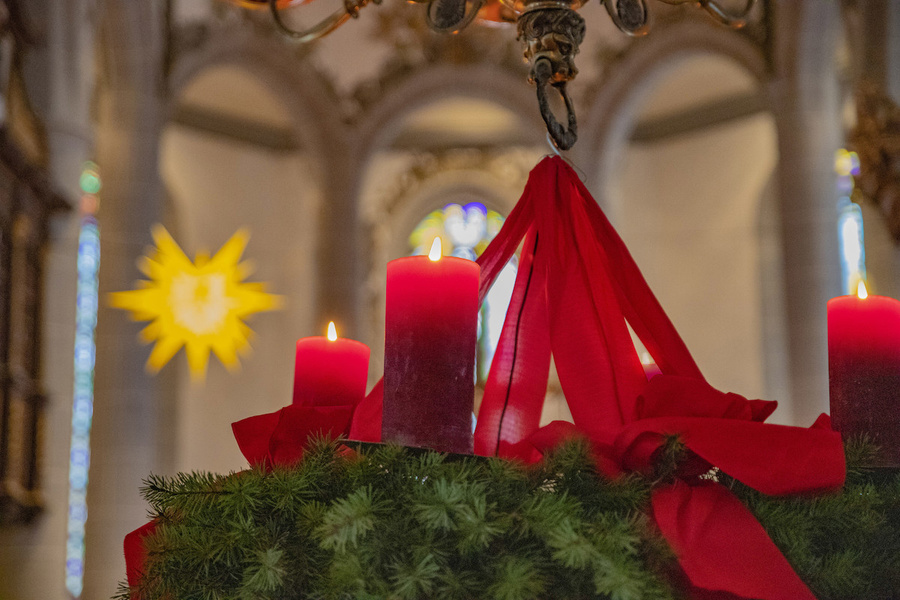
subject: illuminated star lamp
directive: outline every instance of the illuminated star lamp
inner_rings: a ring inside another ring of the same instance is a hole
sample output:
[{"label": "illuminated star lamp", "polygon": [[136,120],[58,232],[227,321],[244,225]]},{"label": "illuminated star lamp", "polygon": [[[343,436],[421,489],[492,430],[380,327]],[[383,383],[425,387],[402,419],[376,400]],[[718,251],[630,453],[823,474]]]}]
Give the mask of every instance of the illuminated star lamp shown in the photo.
[{"label": "illuminated star lamp", "polygon": [[202,379],[205,375],[209,354],[211,350],[227,368],[234,369],[239,365],[238,354],[249,347],[249,338],[252,332],[242,319],[254,313],[279,309],[283,298],[266,292],[264,283],[244,283],[250,271],[248,264],[240,262],[249,237],[246,231],[237,231],[212,258],[202,253],[192,262],[165,229],[158,225],[152,231],[156,246],[151,255],[142,258],[137,265],[150,281],[141,281],[137,290],[110,293],[110,305],[130,311],[135,320],[151,322],[141,331],[141,339],[147,343],[156,342],[147,362],[148,371],[157,372],[184,346],[192,377]]},{"label": "illuminated star lamp", "polygon": [[[585,21],[576,11],[588,0],[411,0],[426,5],[425,21],[432,30],[443,33],[457,33],[475,20],[496,23],[516,23],[519,40],[523,43],[525,57],[531,66],[528,80],[536,85],[538,104],[552,142],[561,150],[570,150],[577,138],[577,122],[572,102],[566,90],[566,84],[578,74],[573,60],[585,35]],[[308,2],[306,0],[226,0],[244,8],[269,8],[276,26],[282,34],[301,43],[308,43],[331,33],[350,19],[358,17],[359,12],[370,0],[342,0],[343,5],[328,17],[308,29],[300,31],[289,28],[282,19],[280,10]],[[614,24],[627,35],[638,36],[648,33],[650,16],[646,0],[598,0],[603,4]],[[744,25],[757,0],[742,0],[743,4],[739,10],[732,12],[722,7],[720,0],[657,0],[670,5],[690,4],[701,7],[724,24],[738,29]],[[567,114],[564,125],[559,122],[549,107],[546,88],[548,84],[556,89],[564,102]],[[382,0],[371,0],[375,4],[380,4]]]}]

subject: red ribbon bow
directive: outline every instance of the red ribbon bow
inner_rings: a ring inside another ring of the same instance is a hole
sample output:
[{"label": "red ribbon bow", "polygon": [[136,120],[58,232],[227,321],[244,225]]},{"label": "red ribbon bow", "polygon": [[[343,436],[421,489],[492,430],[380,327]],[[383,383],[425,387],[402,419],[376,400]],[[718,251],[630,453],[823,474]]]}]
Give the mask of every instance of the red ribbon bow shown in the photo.
[{"label": "red ribbon bow", "polygon": [[[830,430],[826,416],[811,429],[763,424],[777,404],[717,391],[706,382],[679,335],[644,280],[625,245],[573,170],[558,156],[543,160],[532,172],[524,194],[496,238],[478,260],[482,267],[481,297],[524,238],[525,242],[511,303],[486,386],[475,436],[475,453],[538,460],[543,451],[576,434],[588,437],[595,447],[600,469],[613,476],[625,471],[650,469],[667,435],[677,434],[693,455],[675,483],[654,490],[651,511],[660,530],[672,546],[687,577],[696,588],[765,600],[814,599],[752,514],[723,485],[697,477],[713,466],[767,495],[808,493],[841,487],[846,472],[840,435]],[[575,425],[557,422],[538,429],[552,354]],[[647,382],[628,330],[626,320],[664,373]]]},{"label": "red ribbon bow", "polygon": [[301,460],[309,438],[316,435],[326,435],[332,438],[347,435],[355,405],[327,406],[303,405],[292,404],[274,412],[250,417],[232,424],[233,434],[243,455],[251,465],[262,465],[267,468],[274,466],[288,466]]}]

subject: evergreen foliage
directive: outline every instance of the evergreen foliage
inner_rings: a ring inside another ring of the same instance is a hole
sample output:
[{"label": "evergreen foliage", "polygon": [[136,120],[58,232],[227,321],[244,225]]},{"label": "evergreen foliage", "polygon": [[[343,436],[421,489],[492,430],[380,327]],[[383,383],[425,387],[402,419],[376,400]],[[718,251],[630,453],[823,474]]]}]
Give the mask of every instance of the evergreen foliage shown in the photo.
[{"label": "evergreen foliage", "polygon": [[[568,442],[536,466],[527,467],[500,459],[454,457],[393,446],[370,445],[351,453],[337,441],[314,440],[301,463],[291,468],[253,469],[223,476],[200,473],[148,477],[143,492],[159,527],[146,541],[149,557],[140,589],[121,588],[120,599],[137,592],[141,600],[298,599],[386,599],[395,600],[488,598],[502,600],[601,598],[615,600],[674,600],[682,597],[667,576],[676,571],[674,557],[646,514],[651,488],[671,478],[688,453],[674,437],[666,444],[653,477],[630,475],[611,481],[596,473],[589,448],[582,442]],[[848,484],[841,493],[813,498],[770,498],[722,475],[718,475],[750,508],[820,600],[900,599],[900,476],[864,468],[871,445],[861,442],[848,445]]]},{"label": "evergreen foliage", "polygon": [[722,478],[753,512],[800,576],[806,581],[815,595],[821,599],[848,599],[887,600],[900,598],[900,474],[897,470],[867,468],[877,450],[867,439],[848,442],[845,449],[848,470],[846,484],[840,493],[806,498],[780,498],[768,497],[727,478]]}]

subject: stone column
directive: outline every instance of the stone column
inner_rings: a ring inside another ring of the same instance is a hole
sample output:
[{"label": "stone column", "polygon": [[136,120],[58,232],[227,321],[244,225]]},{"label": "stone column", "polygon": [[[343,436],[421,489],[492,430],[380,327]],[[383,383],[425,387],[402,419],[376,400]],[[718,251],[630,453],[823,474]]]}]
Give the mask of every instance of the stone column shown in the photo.
[{"label": "stone column", "polygon": [[[887,0],[868,0],[859,5],[861,16],[858,32],[854,35],[854,54],[855,64],[854,79],[871,81],[885,89],[895,104],[900,104],[900,4]],[[862,208],[865,227],[866,270],[870,292],[900,299],[900,248],[891,235],[884,212],[874,202],[864,202]]]},{"label": "stone column", "polygon": [[888,13],[887,36],[887,67],[888,87],[895,101],[900,102],[900,3],[894,2],[890,2],[887,9]]},{"label": "stone column", "polygon": [[837,236],[837,194],[833,163],[834,151],[842,145],[842,127],[838,81],[834,56],[841,24],[837,4],[812,0],[778,0],[771,5],[775,11],[773,52],[774,74],[772,85],[773,111],[777,119],[779,143],[779,190],[784,269],[791,402],[794,424],[809,426],[819,413],[829,410],[826,307],[827,300],[840,293],[840,275]]},{"label": "stone column", "polygon": [[147,507],[138,493],[142,478],[152,471],[166,473],[171,459],[172,411],[166,409],[166,393],[161,379],[148,375],[143,367],[149,351],[137,342],[140,323],[132,323],[126,313],[110,308],[106,299],[109,292],[130,289],[141,276],[134,264],[151,243],[150,227],[163,219],[163,192],[158,169],[158,145],[164,103],[163,62],[165,32],[163,0],[104,0],[96,4],[99,20],[98,58],[101,70],[97,93],[96,159],[103,177],[99,215],[102,250],[100,269],[100,307],[98,321],[92,458],[88,496],[84,598],[109,598],[126,574],[121,544],[125,534],[146,522]]},{"label": "stone column", "polygon": [[342,322],[345,329],[341,336],[360,339],[364,331],[361,286],[366,258],[360,253],[362,231],[359,222],[358,200],[361,163],[353,161],[342,139],[335,139],[332,148],[324,151],[330,176],[323,191],[323,203],[321,207],[318,249],[318,273],[316,307],[316,331],[324,331],[330,319]]}]

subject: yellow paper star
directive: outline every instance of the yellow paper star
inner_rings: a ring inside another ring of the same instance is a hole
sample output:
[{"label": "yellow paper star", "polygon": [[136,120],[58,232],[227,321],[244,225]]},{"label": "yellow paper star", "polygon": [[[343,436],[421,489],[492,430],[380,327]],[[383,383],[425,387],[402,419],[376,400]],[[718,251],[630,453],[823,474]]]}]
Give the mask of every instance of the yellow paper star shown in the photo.
[{"label": "yellow paper star", "polygon": [[138,282],[139,289],[109,294],[111,306],[130,311],[134,320],[151,322],[140,332],[141,339],[146,343],[156,342],[147,361],[147,370],[156,373],[184,346],[190,371],[194,379],[204,379],[210,351],[214,352],[221,362],[232,371],[239,366],[238,354],[248,348],[252,331],[241,319],[253,313],[280,309],[283,297],[267,293],[263,283],[243,283],[250,273],[249,264],[239,262],[250,237],[245,230],[237,231],[213,257],[199,253],[193,263],[163,227],[159,224],[151,231],[157,248],[138,262],[138,268],[150,279]]}]

